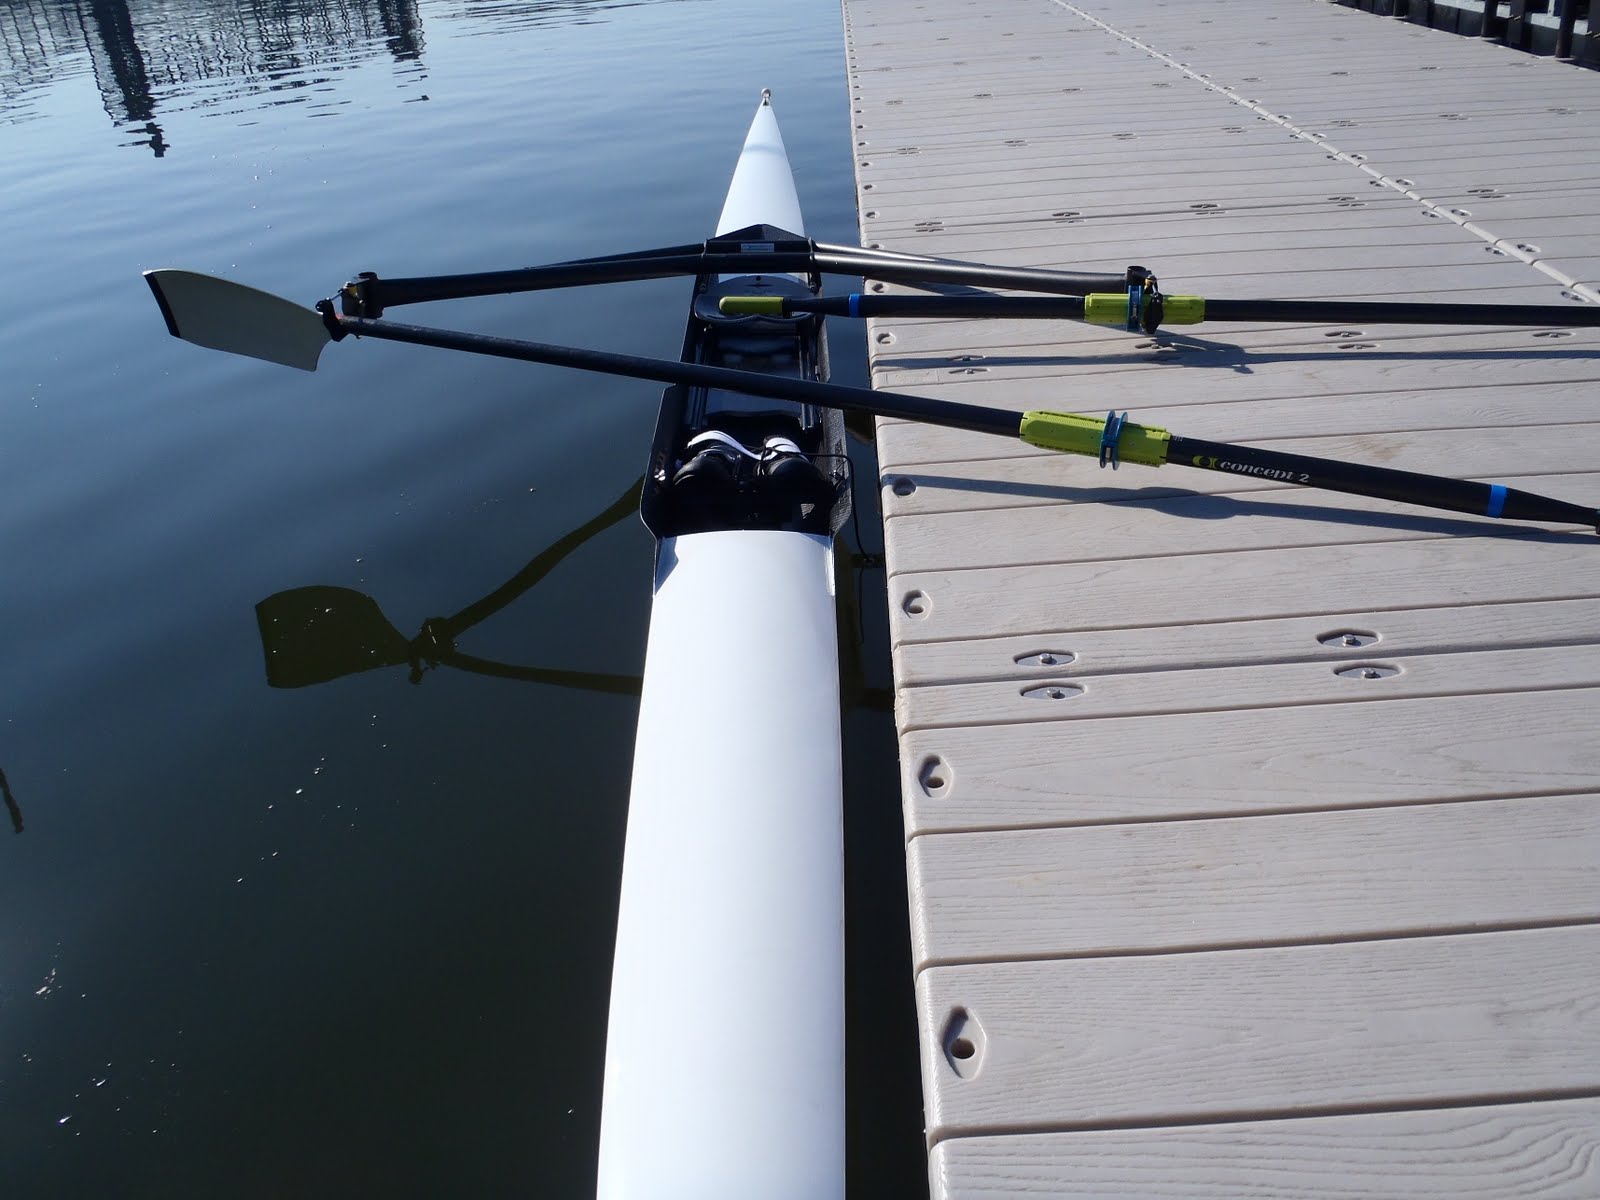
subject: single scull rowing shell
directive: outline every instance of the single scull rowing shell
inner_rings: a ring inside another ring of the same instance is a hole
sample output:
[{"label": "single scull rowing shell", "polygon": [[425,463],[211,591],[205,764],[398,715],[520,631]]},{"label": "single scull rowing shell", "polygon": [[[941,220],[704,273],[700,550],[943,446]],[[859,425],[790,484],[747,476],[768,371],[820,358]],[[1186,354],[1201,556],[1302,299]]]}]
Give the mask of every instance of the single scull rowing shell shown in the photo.
[{"label": "single scull rowing shell", "polygon": [[[598,1191],[604,1198],[822,1198],[844,1193],[844,996],[840,728],[832,539],[849,505],[841,421],[830,411],[704,389],[670,388],[664,398],[641,511],[658,540],[654,596],[634,761],[606,1048]],[[820,280],[753,275],[699,277],[682,357],[801,378],[824,377],[827,359],[818,318],[725,318],[715,308],[719,294],[813,294]],[[764,93],[737,166],[716,233],[752,247],[804,236],[792,175],[768,97]]]}]

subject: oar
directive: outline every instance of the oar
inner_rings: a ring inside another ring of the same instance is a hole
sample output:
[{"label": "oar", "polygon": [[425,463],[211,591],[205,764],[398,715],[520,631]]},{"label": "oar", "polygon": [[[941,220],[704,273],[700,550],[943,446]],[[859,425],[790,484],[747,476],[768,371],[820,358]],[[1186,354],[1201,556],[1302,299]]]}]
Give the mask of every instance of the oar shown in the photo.
[{"label": "oar", "polygon": [[759,296],[728,296],[719,301],[721,312],[731,315],[790,315],[812,313],[850,317],[1074,319],[1153,332],[1161,325],[1194,325],[1205,321],[1325,323],[1367,323],[1492,326],[1600,326],[1600,305],[1512,305],[1433,302],[1234,300],[1163,294],[1146,289],[1131,297],[1126,293],[1055,297],[850,295],[791,299]]},{"label": "oar", "polygon": [[[238,285],[212,279],[206,290],[208,347],[228,340],[227,350],[276,362],[312,368],[322,345],[350,334],[669,383],[712,388],[1018,438],[1040,448],[1097,457],[1102,466],[1128,461],[1154,466],[1170,463],[1498,518],[1583,524],[1600,530],[1600,510],[1496,485],[1176,436],[1158,427],[1137,425],[1112,413],[1105,418],[1043,411],[1018,412],[904,394],[778,377],[706,365],[660,360],[338,315],[329,301],[322,302],[320,313],[302,309],[293,322],[287,318],[288,300],[271,310],[273,321],[260,331],[242,326],[226,338],[215,337],[215,330],[226,323],[227,293]],[[163,308],[171,332],[184,338],[188,312],[169,292]],[[237,313],[244,322],[258,309],[262,293],[243,288]],[[152,287],[161,295],[166,281],[153,278]],[[187,299],[196,293],[186,288],[178,292]]]}]

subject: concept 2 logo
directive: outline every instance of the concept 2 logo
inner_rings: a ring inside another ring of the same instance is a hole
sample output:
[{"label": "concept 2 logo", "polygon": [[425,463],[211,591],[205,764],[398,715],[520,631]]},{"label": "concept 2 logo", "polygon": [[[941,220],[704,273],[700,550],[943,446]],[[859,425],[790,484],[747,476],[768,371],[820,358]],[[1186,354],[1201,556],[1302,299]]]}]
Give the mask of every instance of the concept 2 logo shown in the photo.
[{"label": "concept 2 logo", "polygon": [[1191,458],[1191,464],[1196,467],[1309,485],[1312,476],[1307,473],[1234,462],[1212,456],[1198,455]]}]

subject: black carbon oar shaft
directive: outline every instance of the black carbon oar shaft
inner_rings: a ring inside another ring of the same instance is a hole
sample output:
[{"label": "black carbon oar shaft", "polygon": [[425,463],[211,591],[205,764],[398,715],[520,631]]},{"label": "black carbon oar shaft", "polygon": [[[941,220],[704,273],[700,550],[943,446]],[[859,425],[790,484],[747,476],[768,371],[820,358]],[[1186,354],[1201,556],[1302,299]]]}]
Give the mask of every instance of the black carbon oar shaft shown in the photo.
[{"label": "black carbon oar shaft", "polygon": [[1080,297],[1086,293],[1115,291],[1127,287],[1126,275],[1075,273],[1036,268],[1014,268],[939,259],[905,260],[895,257],[875,257],[872,252],[839,254],[823,251],[819,248],[814,257],[818,271],[866,277],[877,280],[910,284],[945,283],[994,288],[1006,288]]},{"label": "black carbon oar shaft", "polygon": [[1515,305],[1365,301],[1234,300],[1204,299],[1204,320],[1253,322],[1280,321],[1317,324],[1332,323],[1375,323],[1431,325],[1600,326],[1600,305],[1576,303],[1568,305]]},{"label": "black carbon oar shaft", "polygon": [[812,270],[812,256],[805,252],[754,255],[735,253],[711,254],[697,253],[605,259],[484,273],[392,279],[367,277],[356,284],[369,311],[380,312],[385,308],[428,301],[508,294],[611,282],[624,282],[708,273],[752,274],[758,271],[805,272]]},{"label": "black carbon oar shaft", "polygon": [[1595,526],[1600,532],[1600,511],[1496,484],[1464,480],[1170,435],[1167,462],[1236,475],[1275,480],[1321,489],[1497,518]]},{"label": "black carbon oar shaft", "polygon": [[930,423],[1015,438],[1023,416],[1021,412],[777,376],[720,367],[568,347],[363,318],[336,316],[330,318],[343,333],[636,378],[664,383],[706,387],[830,408]]},{"label": "black carbon oar shaft", "polygon": [[1588,525],[1600,533],[1600,510],[1506,487],[1177,436],[1157,427],[1137,425],[1122,419],[1040,411],[1017,412],[905,394],[778,377],[740,370],[567,347],[334,314],[329,307],[322,313],[332,332],[444,348],[674,384],[705,387],[1011,437],[1045,449],[1100,458],[1102,464],[1126,461],[1155,466],[1169,463],[1498,518]]},{"label": "black carbon oar shaft", "polygon": [[[1149,330],[1150,324],[1185,325],[1224,320],[1247,322],[1418,324],[1478,326],[1600,327],[1600,305],[1512,305],[1362,301],[1219,300],[1187,295],[1161,296],[1159,313],[1153,306],[1155,302],[1147,293],[1134,301],[1135,326]],[[730,314],[769,312],[786,315],[809,312],[849,317],[1085,319],[1095,324],[1128,325],[1130,302],[1126,292],[1090,292],[1080,295],[1019,297],[977,294],[962,296],[893,296],[862,294],[810,298],[724,297],[721,308]]]},{"label": "black carbon oar shaft", "polygon": [[[760,298],[766,306],[785,316],[805,312],[856,318],[891,316],[915,318],[975,318],[1078,319],[1084,315],[1085,299],[1083,295],[1038,296],[1022,297],[981,295],[963,296],[891,296],[853,294],[805,299]],[[724,312],[737,313],[752,308],[754,300],[738,297],[723,300]]]},{"label": "black carbon oar shaft", "polygon": [[1587,525],[1600,532],[1600,510],[1493,484],[1462,480],[1177,436],[1159,427],[1139,425],[1113,413],[1101,418],[1077,414],[1032,411],[1024,414],[1018,435],[1029,444],[1057,451],[1098,457],[1102,466],[1125,461],[1154,466],[1170,463],[1346,493],[1498,518]]}]

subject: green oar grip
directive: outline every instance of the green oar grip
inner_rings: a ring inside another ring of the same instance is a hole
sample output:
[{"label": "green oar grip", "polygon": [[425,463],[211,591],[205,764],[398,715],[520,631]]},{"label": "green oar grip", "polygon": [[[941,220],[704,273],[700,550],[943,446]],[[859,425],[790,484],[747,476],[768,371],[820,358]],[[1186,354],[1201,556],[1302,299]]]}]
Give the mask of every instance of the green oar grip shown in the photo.
[{"label": "green oar grip", "polygon": [[1122,294],[1091,294],[1084,297],[1084,319],[1087,323],[1122,326],[1126,324],[1129,304],[1127,296]]},{"label": "green oar grip", "polygon": [[728,296],[721,299],[719,303],[719,311],[725,315],[752,315],[787,316],[784,297],[768,296]]},{"label": "green oar grip", "polygon": [[[1128,321],[1129,300],[1125,294],[1092,294],[1084,297],[1084,321],[1104,325],[1125,326]],[[1160,320],[1161,325],[1185,325],[1202,323],[1205,318],[1205,299],[1199,296],[1181,295],[1163,295],[1161,299],[1162,306]]]},{"label": "green oar grip", "polygon": [[[1100,457],[1107,419],[1078,414],[1030,411],[1024,414],[1019,427],[1019,437],[1025,442],[1046,450]],[[1118,456],[1123,461],[1159,467],[1167,461],[1167,447],[1171,436],[1166,429],[1124,422],[1116,439]]]},{"label": "green oar grip", "polygon": [[1161,321],[1163,325],[1185,325],[1202,323],[1205,319],[1205,300],[1202,296],[1180,295],[1167,295],[1162,298],[1163,305]]}]

